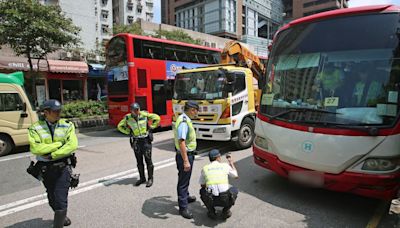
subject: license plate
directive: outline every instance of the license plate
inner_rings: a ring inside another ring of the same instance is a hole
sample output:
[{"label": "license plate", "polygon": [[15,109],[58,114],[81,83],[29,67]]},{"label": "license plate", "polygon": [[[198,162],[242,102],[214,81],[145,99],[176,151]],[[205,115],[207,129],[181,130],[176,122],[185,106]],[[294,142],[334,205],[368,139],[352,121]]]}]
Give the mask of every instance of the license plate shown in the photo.
[{"label": "license plate", "polygon": [[312,187],[323,187],[324,183],[324,176],[322,172],[312,171],[290,171],[289,174],[289,179],[295,182]]}]

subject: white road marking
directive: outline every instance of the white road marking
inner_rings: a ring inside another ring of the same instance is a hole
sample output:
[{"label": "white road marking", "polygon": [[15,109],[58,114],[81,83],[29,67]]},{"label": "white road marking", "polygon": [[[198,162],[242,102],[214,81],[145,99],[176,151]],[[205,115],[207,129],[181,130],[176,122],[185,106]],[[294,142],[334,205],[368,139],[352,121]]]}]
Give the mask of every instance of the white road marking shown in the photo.
[{"label": "white road marking", "polygon": [[[31,152],[28,152],[24,153],[24,154],[11,157],[7,157],[7,158],[0,159],[0,162],[12,160],[23,158],[32,156],[33,157],[36,155],[32,155]],[[84,145],[82,146],[78,146],[78,150],[80,148],[87,147]]]},{"label": "white road marking", "polygon": [[[133,177],[138,176],[137,168],[132,169],[93,180],[79,184],[79,188],[70,191],[69,194],[70,196],[74,195],[91,190],[95,189],[102,186],[106,186],[119,181]],[[46,194],[42,194],[35,196],[3,205],[0,206],[0,217],[1,217],[21,211],[27,209],[47,203]],[[155,170],[161,169],[176,164],[174,157],[169,159],[165,160],[155,163]]]},{"label": "white road marking", "polygon": [[[120,181],[126,179],[138,176],[137,168],[125,171],[103,177],[92,180],[79,184],[79,187],[69,192],[69,196],[71,196],[88,191],[104,186],[106,186]],[[46,194],[42,194],[13,202],[4,205],[0,205],[0,217],[2,217],[21,211],[41,205],[47,203]],[[155,170],[157,170],[171,166],[176,164],[175,157],[168,159],[155,163],[154,162]],[[209,156],[205,152],[204,154],[196,155],[195,158],[204,157]],[[201,150],[202,152],[209,150],[209,148]],[[227,147],[221,147],[220,150],[221,150]],[[80,147],[85,147],[84,145]]]}]

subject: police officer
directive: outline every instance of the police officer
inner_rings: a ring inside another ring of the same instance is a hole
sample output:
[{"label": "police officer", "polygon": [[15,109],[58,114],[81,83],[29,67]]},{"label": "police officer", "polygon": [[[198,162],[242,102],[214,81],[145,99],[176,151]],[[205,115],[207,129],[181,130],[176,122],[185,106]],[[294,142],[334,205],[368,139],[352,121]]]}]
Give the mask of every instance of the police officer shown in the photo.
[{"label": "police officer", "polygon": [[54,227],[61,227],[71,225],[71,220],[67,217],[68,193],[71,181],[71,166],[74,161],[73,152],[77,149],[78,145],[74,124],[64,119],[60,119],[60,115],[62,106],[58,100],[48,100],[43,103],[41,109],[44,113],[45,120],[40,120],[32,125],[29,129],[29,133],[30,151],[37,156],[38,161],[36,165],[40,168],[49,203],[54,212]]},{"label": "police officer", "polygon": [[188,219],[194,218],[192,214],[188,209],[188,203],[192,203],[196,200],[196,196],[190,196],[188,191],[193,164],[195,152],[197,146],[195,129],[193,127],[191,119],[197,116],[198,111],[199,107],[197,103],[193,101],[187,101],[184,107],[184,113],[179,116],[176,121],[174,128],[174,135],[176,154],[176,160],[178,172],[178,182],[177,187],[179,210],[180,215]]},{"label": "police officer", "polygon": [[227,155],[227,159],[229,164],[222,162],[221,155],[218,149],[214,149],[209,152],[209,159],[211,163],[203,167],[199,181],[201,186],[200,193],[201,199],[205,205],[208,210],[207,216],[215,220],[216,217],[215,206],[219,206],[223,207],[222,215],[224,219],[230,218],[231,214],[230,208],[234,205],[238,192],[237,188],[230,186],[229,183],[228,176],[235,178],[238,178],[238,174],[233,161],[230,155]]},{"label": "police officer", "polygon": [[[146,182],[144,170],[143,156],[146,163],[148,175],[148,179],[146,187],[151,187],[153,183],[153,176],[154,168],[151,155],[152,149],[152,133],[150,129],[153,129],[159,126],[160,121],[160,117],[156,114],[149,113],[145,111],[140,111],[140,107],[138,103],[132,103],[131,106],[131,113],[127,114],[118,124],[118,130],[125,134],[129,134],[131,138],[131,145],[134,150],[137,163],[138,171],[139,169],[140,179],[134,184],[137,186],[141,185],[141,184]],[[149,130],[148,123],[148,119],[152,122]]]}]

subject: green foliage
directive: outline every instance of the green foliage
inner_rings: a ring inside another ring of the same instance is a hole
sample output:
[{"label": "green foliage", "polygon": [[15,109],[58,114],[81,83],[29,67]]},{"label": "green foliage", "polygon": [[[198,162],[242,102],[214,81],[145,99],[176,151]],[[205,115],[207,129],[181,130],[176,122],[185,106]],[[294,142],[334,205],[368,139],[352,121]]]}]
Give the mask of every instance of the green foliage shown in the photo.
[{"label": "green foliage", "polygon": [[80,28],[74,25],[71,19],[67,18],[61,10],[59,6],[55,5],[43,5],[34,0],[9,0],[5,1],[0,1],[0,45],[9,44],[17,55],[24,55],[29,58],[33,57],[38,58],[42,58],[49,53],[61,48],[78,44],[80,41],[78,35]]},{"label": "green foliage", "polygon": [[139,35],[143,35],[143,31],[139,22],[136,22],[130,25],[118,25],[114,24],[113,27],[113,34],[124,33],[129,33]]},{"label": "green foliage", "polygon": [[[18,56],[22,55],[28,58],[31,73],[33,68],[32,58],[42,59],[49,53],[59,49],[77,45],[80,41],[78,35],[80,28],[74,25],[71,19],[66,17],[58,5],[43,5],[35,0],[8,0],[4,1],[0,0],[0,45],[8,44]],[[36,74],[30,74],[32,80],[31,89],[33,98],[36,102]]]},{"label": "green foliage", "polygon": [[163,30],[158,30],[157,32],[156,30],[156,35],[153,37],[159,38],[164,37],[169,40],[171,40],[188,43],[194,44],[201,45],[201,40],[199,39],[194,39],[188,34],[182,30],[175,30],[171,31]]},{"label": "green foliage", "polygon": [[89,100],[91,101],[74,101],[63,105],[62,114],[61,112],[61,117],[66,118],[82,118],[92,116],[104,115],[108,113],[107,103],[104,101],[95,101]]}]

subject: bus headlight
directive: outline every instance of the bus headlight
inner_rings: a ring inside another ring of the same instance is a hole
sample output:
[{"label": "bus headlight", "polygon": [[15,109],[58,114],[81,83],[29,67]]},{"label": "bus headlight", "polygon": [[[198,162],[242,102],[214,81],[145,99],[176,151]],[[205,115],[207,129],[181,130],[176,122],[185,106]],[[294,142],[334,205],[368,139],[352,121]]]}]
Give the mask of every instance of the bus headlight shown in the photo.
[{"label": "bus headlight", "polygon": [[393,170],[397,167],[398,163],[398,160],[394,160],[375,158],[368,158],[370,159],[366,159],[362,167],[363,170],[378,171],[388,171]]},{"label": "bus headlight", "polygon": [[255,139],[254,143],[259,147],[267,150],[269,149],[268,144],[268,143],[267,139],[263,138],[259,136],[256,136]]},{"label": "bus headlight", "polygon": [[213,131],[213,133],[225,133],[226,132],[226,128],[224,127],[220,127],[222,128],[215,128]]}]

